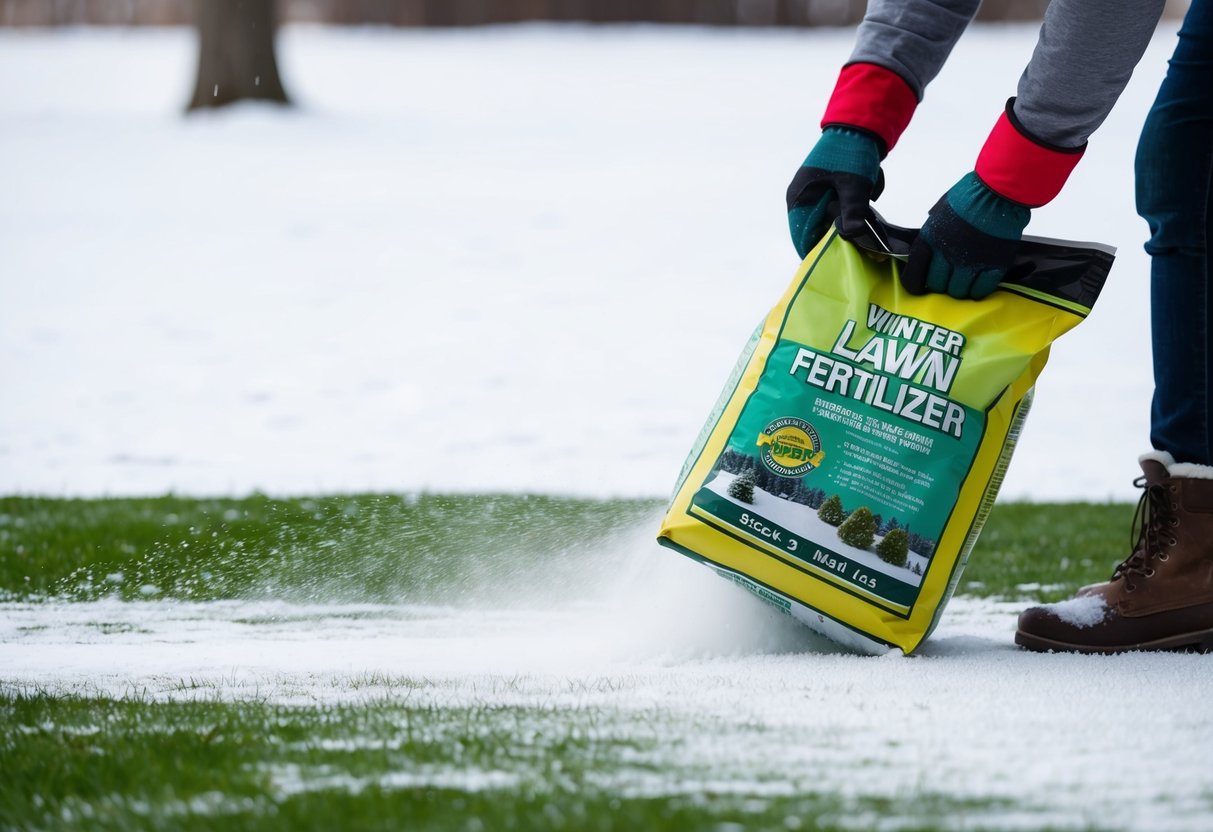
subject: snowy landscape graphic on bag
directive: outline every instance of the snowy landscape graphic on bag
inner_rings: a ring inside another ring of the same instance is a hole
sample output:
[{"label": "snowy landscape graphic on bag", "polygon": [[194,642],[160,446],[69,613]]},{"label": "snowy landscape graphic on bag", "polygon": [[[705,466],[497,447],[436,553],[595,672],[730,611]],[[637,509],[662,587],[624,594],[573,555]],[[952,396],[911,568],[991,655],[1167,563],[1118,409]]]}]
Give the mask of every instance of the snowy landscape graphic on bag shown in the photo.
[{"label": "snowy landscape graphic on bag", "polygon": [[683,468],[658,541],[697,560],[837,642],[862,652],[914,651],[934,628],[991,508],[1031,402],[1034,382],[1046,363],[1052,341],[1082,321],[1097,298],[1114,258],[1111,248],[1026,237],[1012,275],[991,298],[976,301],[906,293],[896,274],[915,231],[880,225],[867,240],[849,242],[832,231],[808,254],[788,289],[748,343]]}]

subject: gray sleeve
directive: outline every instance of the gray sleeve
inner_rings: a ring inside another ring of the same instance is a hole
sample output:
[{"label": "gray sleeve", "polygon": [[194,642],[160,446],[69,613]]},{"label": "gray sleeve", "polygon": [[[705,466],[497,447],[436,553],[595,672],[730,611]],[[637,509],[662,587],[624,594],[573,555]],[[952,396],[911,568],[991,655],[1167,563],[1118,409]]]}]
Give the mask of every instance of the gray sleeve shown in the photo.
[{"label": "gray sleeve", "polygon": [[909,84],[921,102],[925,87],[939,72],[955,44],[977,11],[981,0],[870,0],[865,16],[858,28],[856,44],[848,62],[877,64],[895,72]]},{"label": "gray sleeve", "polygon": [[1166,0],[1053,0],[1048,6],[1035,51],[1019,82],[1014,113],[1024,130],[1039,140],[1063,148],[1079,148],[1102,123],[1127,84],[1133,70],[1145,50],[1161,16]]}]

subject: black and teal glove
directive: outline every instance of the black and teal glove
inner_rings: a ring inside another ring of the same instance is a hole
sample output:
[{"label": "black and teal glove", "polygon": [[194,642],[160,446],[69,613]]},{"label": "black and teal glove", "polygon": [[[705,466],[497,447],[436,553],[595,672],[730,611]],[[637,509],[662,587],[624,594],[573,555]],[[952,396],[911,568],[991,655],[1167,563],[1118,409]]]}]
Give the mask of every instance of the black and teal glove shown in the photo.
[{"label": "black and teal glove", "polygon": [[832,126],[826,128],[787,189],[788,219],[793,242],[800,257],[804,258],[826,233],[835,219],[839,219],[839,230],[843,237],[857,236],[868,230],[866,222],[872,218],[870,202],[878,197],[883,187],[883,177],[880,169],[881,147],[872,135],[864,131],[841,126]]},{"label": "black and teal glove", "polygon": [[988,296],[1007,275],[1030,217],[1030,209],[1003,197],[986,186],[976,174],[971,172],[965,176],[935,204],[911,249],[908,261],[901,273],[901,283],[912,294],[945,293],[959,299],[979,299]]}]

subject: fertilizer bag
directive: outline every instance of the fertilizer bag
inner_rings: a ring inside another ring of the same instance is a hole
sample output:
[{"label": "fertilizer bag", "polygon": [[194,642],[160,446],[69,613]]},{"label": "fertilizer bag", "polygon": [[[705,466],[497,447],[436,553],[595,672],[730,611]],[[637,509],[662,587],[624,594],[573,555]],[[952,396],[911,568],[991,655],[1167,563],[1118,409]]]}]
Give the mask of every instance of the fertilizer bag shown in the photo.
[{"label": "fertilizer bag", "polygon": [[897,276],[914,231],[879,225],[869,239],[851,243],[831,231],[806,258],[785,293],[749,341],[685,464],[659,534],[659,542],[703,563],[821,633],[850,648],[869,653],[916,650],[936,625],[991,507],[1031,402],[1034,381],[1045,365],[1052,341],[1084,319],[1099,294],[1114,256],[1102,246],[1026,238],[1011,274],[1031,273],[1003,283],[991,297],[978,301],[905,293]]}]

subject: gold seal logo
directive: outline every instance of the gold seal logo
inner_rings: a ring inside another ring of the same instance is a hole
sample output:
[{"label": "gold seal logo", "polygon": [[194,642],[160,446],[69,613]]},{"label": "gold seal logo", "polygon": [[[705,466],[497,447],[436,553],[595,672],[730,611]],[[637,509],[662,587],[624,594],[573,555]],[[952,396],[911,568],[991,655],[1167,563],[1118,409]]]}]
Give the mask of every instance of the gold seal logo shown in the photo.
[{"label": "gold seal logo", "polygon": [[820,465],[825,456],[818,433],[807,421],[794,417],[782,417],[771,422],[758,437],[757,444],[761,449],[760,456],[765,467],[779,476],[787,478],[799,478]]}]

